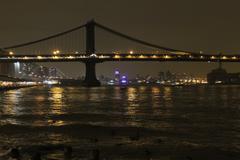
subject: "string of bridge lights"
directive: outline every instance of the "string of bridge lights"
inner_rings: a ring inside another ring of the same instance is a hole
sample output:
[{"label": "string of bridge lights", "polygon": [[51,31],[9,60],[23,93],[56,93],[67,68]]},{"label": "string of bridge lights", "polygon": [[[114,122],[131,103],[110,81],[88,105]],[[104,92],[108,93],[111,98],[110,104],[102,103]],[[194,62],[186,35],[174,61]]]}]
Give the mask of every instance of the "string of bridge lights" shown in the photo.
[{"label": "string of bridge lights", "polygon": [[160,55],[158,51],[157,51],[153,53],[135,52],[132,50],[128,52],[124,53],[118,52],[120,51],[115,51],[111,53],[104,53],[92,54],[88,55],[85,53],[80,53],[76,51],[74,54],[64,54],[59,50],[54,50],[51,55],[17,55],[12,51],[8,52],[8,56],[2,56],[1,55],[0,60],[48,60],[65,60],[72,59],[70,60],[79,59],[100,59],[115,60],[113,59],[122,60],[120,59],[127,60],[135,60],[140,59],[145,60],[143,59],[150,60],[165,60],[176,59],[181,60],[185,59],[192,60],[203,60],[201,61],[207,60],[211,61],[212,60],[225,60],[238,61],[240,60],[240,56],[236,55],[205,55],[201,54],[197,55],[193,55],[186,53],[182,52],[174,53],[176,52],[166,53],[161,53]]}]

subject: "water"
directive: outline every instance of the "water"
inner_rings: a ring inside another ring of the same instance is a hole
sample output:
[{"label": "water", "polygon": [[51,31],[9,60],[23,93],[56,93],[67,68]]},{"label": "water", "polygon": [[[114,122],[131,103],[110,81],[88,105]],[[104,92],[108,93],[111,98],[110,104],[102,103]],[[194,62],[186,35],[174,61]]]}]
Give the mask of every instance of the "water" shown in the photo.
[{"label": "water", "polygon": [[15,90],[0,93],[0,148],[17,146],[21,148],[21,152],[26,156],[38,151],[42,152],[45,159],[50,158],[62,159],[62,151],[61,147],[69,145],[73,147],[75,159],[87,158],[91,157],[91,150],[99,148],[102,156],[111,159],[186,159],[191,156],[194,159],[239,159],[240,151],[240,86],[196,86],[174,87],[144,86],[129,87],[125,88],[115,87],[103,87],[94,88],[74,87],[38,87]]}]

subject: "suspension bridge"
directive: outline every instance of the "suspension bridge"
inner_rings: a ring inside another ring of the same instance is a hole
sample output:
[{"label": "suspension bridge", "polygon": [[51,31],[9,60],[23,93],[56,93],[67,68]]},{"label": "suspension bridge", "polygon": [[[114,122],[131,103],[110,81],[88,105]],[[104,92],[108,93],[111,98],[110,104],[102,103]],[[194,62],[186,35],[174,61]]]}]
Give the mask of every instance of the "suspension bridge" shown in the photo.
[{"label": "suspension bridge", "polygon": [[[112,29],[108,27],[98,23],[93,20],[83,25],[77,27],[58,34],[57,34],[44,38],[38,40],[12,46],[4,47],[3,48],[6,52],[6,54],[0,55],[0,63],[25,62],[23,63],[40,62],[71,62],[76,61],[85,63],[86,69],[84,84],[87,86],[99,86],[100,84],[96,77],[96,63],[100,63],[108,61],[160,61],[158,62],[167,61],[199,62],[240,62],[240,55],[235,54],[229,55],[220,54],[216,55],[210,54],[203,54],[195,52],[180,50],[164,47],[141,40],[119,32]],[[95,46],[95,37],[96,39],[95,30],[97,28],[98,28],[109,33],[133,42],[156,49],[154,51],[148,52],[137,52],[133,51],[127,52],[118,51],[110,52],[104,52],[96,51]],[[82,32],[85,32],[85,38],[81,37]],[[82,46],[85,41],[85,46],[86,47]],[[85,48],[85,51],[81,50]]]}]

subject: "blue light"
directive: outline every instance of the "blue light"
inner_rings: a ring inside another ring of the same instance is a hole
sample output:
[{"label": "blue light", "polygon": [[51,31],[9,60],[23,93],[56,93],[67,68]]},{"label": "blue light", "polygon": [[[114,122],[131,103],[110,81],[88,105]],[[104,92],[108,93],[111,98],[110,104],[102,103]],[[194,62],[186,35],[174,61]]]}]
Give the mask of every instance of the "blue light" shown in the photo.
[{"label": "blue light", "polygon": [[123,85],[127,85],[128,83],[128,81],[127,76],[123,75],[122,77],[121,75],[120,84]]},{"label": "blue light", "polygon": [[121,83],[126,84],[128,82],[125,80],[121,80]]}]

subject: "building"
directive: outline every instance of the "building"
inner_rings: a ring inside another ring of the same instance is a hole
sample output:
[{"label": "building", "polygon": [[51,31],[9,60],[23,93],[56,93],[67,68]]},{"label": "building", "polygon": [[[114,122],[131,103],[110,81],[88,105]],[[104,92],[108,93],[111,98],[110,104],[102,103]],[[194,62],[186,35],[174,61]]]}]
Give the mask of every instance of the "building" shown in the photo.
[{"label": "building", "polygon": [[[3,62],[5,63],[0,63],[0,75],[8,76],[10,77],[14,77],[16,76],[16,72],[18,71],[14,70],[16,69],[14,68],[19,66],[19,63],[7,63]],[[7,56],[9,53],[8,52],[1,49],[0,50],[0,56]]]},{"label": "building", "polygon": [[209,84],[224,83],[228,83],[228,73],[226,72],[227,71],[221,68],[218,68],[211,71],[211,72],[207,74],[207,80]]},{"label": "building", "polygon": [[56,77],[57,77],[57,69],[54,67],[50,67],[49,70],[49,77],[53,77],[51,78]]},{"label": "building", "polygon": [[49,68],[44,66],[40,66],[36,69],[35,74],[38,75],[39,78],[44,78],[49,77]]},{"label": "building", "polygon": [[231,84],[240,84],[240,72],[238,73],[228,73],[228,82]]},{"label": "building", "polygon": [[120,76],[120,71],[119,70],[115,70],[114,75],[114,81],[117,86],[120,82],[121,77]]},{"label": "building", "polygon": [[240,84],[240,73],[227,73],[227,71],[222,68],[221,61],[219,64],[219,68],[213,70],[209,73],[207,75],[207,80],[209,84]]}]

